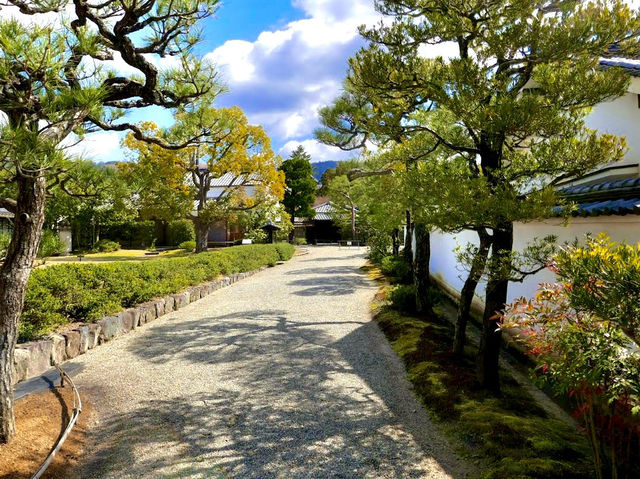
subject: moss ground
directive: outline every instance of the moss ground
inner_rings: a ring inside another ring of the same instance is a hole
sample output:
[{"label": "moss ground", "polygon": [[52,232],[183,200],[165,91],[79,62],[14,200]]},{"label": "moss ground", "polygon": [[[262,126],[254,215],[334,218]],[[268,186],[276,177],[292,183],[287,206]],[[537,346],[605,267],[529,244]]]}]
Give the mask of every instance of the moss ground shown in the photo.
[{"label": "moss ground", "polygon": [[588,446],[584,437],[568,424],[551,417],[536,402],[534,398],[505,371],[501,371],[502,387],[500,395],[490,394],[478,388],[475,381],[474,348],[469,347],[462,359],[450,353],[453,328],[447,320],[435,314],[428,317],[414,316],[394,310],[385,300],[388,287],[379,271],[369,266],[367,273],[382,286],[374,303],[376,320],[388,338],[394,350],[404,362],[408,377],[423,404],[460,446],[461,453],[482,465],[481,477],[488,479],[572,479],[592,477]]}]

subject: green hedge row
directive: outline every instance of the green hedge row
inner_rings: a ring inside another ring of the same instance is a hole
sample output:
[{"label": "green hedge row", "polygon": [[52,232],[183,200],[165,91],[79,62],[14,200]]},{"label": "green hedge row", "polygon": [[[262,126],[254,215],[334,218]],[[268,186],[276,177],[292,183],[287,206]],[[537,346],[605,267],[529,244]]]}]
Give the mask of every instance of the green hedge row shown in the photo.
[{"label": "green hedge row", "polygon": [[295,248],[285,242],[273,245],[245,245],[212,252],[175,258],[161,258],[139,262],[118,262],[103,264],[66,264],[33,270],[27,289],[25,305],[20,324],[20,341],[31,340],[43,336],[60,325],[72,322],[89,322],[157,297],[178,292],[190,286],[212,280],[221,275],[250,271],[266,265],[274,265],[277,261],[291,259]]}]

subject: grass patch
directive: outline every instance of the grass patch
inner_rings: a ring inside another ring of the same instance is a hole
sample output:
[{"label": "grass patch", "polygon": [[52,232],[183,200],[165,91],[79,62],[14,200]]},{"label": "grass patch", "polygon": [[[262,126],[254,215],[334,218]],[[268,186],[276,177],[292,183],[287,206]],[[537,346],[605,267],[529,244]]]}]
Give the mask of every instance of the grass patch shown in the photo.
[{"label": "grass patch", "polygon": [[408,378],[421,402],[455,439],[460,445],[462,455],[482,462],[484,471],[477,476],[487,479],[572,479],[593,477],[588,442],[573,427],[548,415],[535,399],[506,372],[501,370],[502,388],[500,396],[491,395],[477,387],[475,380],[475,348],[469,348],[461,359],[450,353],[454,327],[446,320],[436,315],[427,318],[415,316],[392,309],[388,304],[380,304],[375,318],[396,352],[404,362]]},{"label": "grass patch", "polygon": [[84,254],[82,258],[75,255],[48,258],[46,265],[65,263],[75,263],[80,262],[84,263],[95,262],[124,261],[146,261],[161,258],[187,256],[189,253],[182,249],[174,249],[160,252],[158,255],[147,255],[148,250],[140,250],[118,249],[120,250],[110,252],[92,253]]}]

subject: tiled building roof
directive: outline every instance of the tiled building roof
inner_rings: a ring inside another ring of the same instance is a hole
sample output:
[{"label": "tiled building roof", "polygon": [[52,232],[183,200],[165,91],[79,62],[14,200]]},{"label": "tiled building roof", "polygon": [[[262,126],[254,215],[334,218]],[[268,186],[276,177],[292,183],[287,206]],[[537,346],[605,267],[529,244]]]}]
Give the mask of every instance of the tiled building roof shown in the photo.
[{"label": "tiled building roof", "polygon": [[213,178],[211,182],[211,187],[218,187],[239,186],[243,185],[246,186],[250,186],[260,179],[257,174],[250,175],[247,181],[243,175],[236,175],[232,173],[227,173],[222,176],[217,178]]},{"label": "tiled building roof", "polygon": [[333,218],[334,208],[330,202],[328,202],[318,205],[313,208],[316,212],[314,220],[323,221],[331,221]]},{"label": "tiled building roof", "polygon": [[595,202],[579,203],[577,204],[578,208],[574,213],[575,216],[598,216],[621,215],[633,214],[636,215],[640,214],[640,198],[635,198],[633,199],[628,199],[608,200]]},{"label": "tiled building roof", "polygon": [[623,58],[607,58],[601,60],[600,64],[603,68],[620,67],[625,69],[630,75],[638,77],[640,76],[640,60],[635,60]]},{"label": "tiled building roof", "polygon": [[[577,216],[590,216],[640,214],[640,178],[632,178],[619,180],[603,182],[587,185],[572,186],[559,191],[560,195],[577,205],[577,210],[572,213]],[[561,213],[561,206],[555,209]]]},{"label": "tiled building roof", "polygon": [[615,192],[618,194],[622,194],[626,192],[633,192],[640,188],[640,178],[632,178],[628,179],[622,179],[586,185],[570,186],[559,191],[564,196],[587,195],[601,193],[610,193]]}]

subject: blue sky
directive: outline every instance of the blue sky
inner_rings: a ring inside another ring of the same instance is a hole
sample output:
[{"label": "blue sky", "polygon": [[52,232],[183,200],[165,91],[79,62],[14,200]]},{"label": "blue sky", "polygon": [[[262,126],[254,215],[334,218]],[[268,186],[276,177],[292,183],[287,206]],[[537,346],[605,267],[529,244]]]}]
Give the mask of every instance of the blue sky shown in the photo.
[{"label": "blue sky", "polygon": [[247,0],[225,0],[216,15],[212,18],[207,19],[204,23],[206,34],[205,40],[200,47],[200,51],[205,53],[220,46],[229,39],[238,39],[252,41],[256,39],[261,32],[268,30],[272,31],[286,27],[287,23],[304,18],[304,13],[301,9],[295,8],[290,0],[269,0],[265,1]]},{"label": "blue sky", "polygon": [[[371,25],[381,20],[371,0],[222,0],[221,7],[213,18],[206,19],[202,24],[204,40],[198,47],[198,54],[215,64],[223,81],[230,91],[216,100],[219,107],[237,105],[245,111],[251,123],[262,125],[271,138],[274,150],[285,157],[299,145],[303,145],[315,161],[344,159],[350,155],[315,142],[313,131],[319,126],[318,109],[330,103],[340,92],[347,67],[347,60],[364,44],[356,29],[363,24]],[[123,135],[113,132],[101,132],[86,136],[85,140],[73,148],[73,152],[96,161],[123,160],[120,142]],[[170,126],[172,119],[170,113],[157,107],[133,113],[128,118],[134,121],[152,120],[163,126]],[[423,54],[448,56],[452,55],[451,45],[430,46]],[[137,73],[120,59],[112,62],[112,67],[124,73]],[[633,7],[640,7],[640,0],[627,0]],[[171,65],[171,60],[162,60],[161,64]]]},{"label": "blue sky", "polygon": [[[373,0],[224,0],[216,15],[202,23],[204,38],[196,53],[215,64],[229,92],[218,98],[215,104],[219,107],[237,105],[245,111],[251,123],[262,125],[272,139],[273,150],[285,157],[301,143],[307,150],[314,161],[346,159],[350,154],[316,143],[312,132],[319,126],[317,109],[329,103],[339,94],[347,66],[347,61],[363,44],[356,29],[363,23],[371,24],[380,18],[373,8]],[[96,161],[123,160],[123,155],[119,144],[122,134],[111,132],[91,134],[73,150]],[[171,124],[171,114],[158,108],[134,112],[129,118],[134,121],[152,120],[164,127]],[[128,67],[121,61],[115,64],[116,70]]]}]

